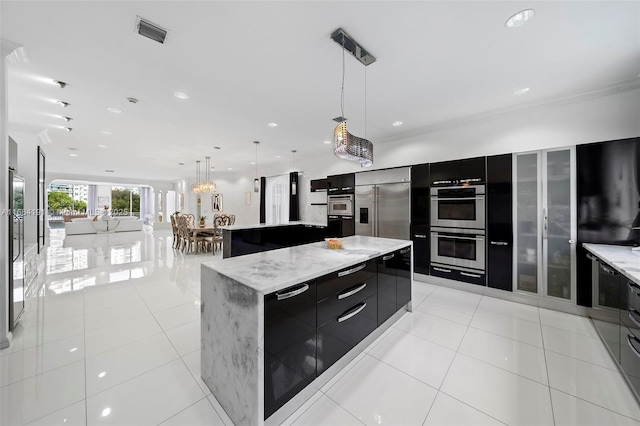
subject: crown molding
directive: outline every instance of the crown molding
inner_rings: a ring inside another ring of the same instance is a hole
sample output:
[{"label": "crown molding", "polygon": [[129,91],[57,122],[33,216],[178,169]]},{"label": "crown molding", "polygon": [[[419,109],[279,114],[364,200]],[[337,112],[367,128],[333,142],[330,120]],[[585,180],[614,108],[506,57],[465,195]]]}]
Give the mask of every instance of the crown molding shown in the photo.
[{"label": "crown molding", "polygon": [[634,90],[640,89],[640,74],[639,76],[626,80],[585,92],[575,93],[549,97],[508,107],[494,109],[471,115],[454,119],[447,120],[399,133],[391,137],[378,139],[377,141],[383,143],[391,142],[401,140],[439,131],[459,127],[463,125],[471,124],[500,116],[508,113],[538,108],[545,106],[554,106],[572,104]]}]

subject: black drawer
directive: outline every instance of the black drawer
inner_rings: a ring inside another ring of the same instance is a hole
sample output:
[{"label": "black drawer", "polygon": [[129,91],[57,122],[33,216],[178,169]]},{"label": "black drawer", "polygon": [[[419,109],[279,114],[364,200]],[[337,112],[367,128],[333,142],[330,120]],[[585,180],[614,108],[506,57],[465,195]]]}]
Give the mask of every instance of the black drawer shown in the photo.
[{"label": "black drawer", "polygon": [[395,258],[394,253],[390,253],[377,259],[378,281],[378,324],[381,324],[393,315],[397,309],[397,270],[394,260]]},{"label": "black drawer", "polygon": [[463,282],[485,286],[486,284],[486,277],[485,273],[480,271],[476,272],[464,271],[459,270],[449,267],[445,266],[431,265],[431,275]]},{"label": "black drawer", "polygon": [[317,304],[317,323],[319,327],[335,318],[356,304],[368,298],[377,293],[377,276],[374,275],[345,288],[339,287],[342,289],[329,298],[325,299]]},{"label": "black drawer", "polygon": [[341,314],[324,325],[317,330],[317,374],[319,375],[332,365],[369,334],[377,328],[377,296],[373,295],[367,299],[350,307]]},{"label": "black drawer", "polygon": [[264,374],[265,386],[264,390],[265,418],[269,416],[316,378],[316,285],[313,281],[294,286],[265,296],[265,349]]},{"label": "black drawer", "polygon": [[346,289],[360,283],[364,282],[377,275],[376,265],[375,261],[368,261],[334,273],[326,275],[318,279],[317,294],[318,304],[326,299],[336,299],[337,294],[342,292]]}]

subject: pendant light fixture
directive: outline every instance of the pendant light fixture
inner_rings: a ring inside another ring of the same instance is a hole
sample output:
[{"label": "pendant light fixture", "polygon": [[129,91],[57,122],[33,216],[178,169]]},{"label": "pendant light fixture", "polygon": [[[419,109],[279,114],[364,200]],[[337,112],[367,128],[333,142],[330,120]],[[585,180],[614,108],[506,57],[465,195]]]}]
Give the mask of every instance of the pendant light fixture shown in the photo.
[{"label": "pendant light fixture", "polygon": [[[371,55],[348,35],[345,31],[340,28],[333,33],[331,37],[335,42],[341,45],[343,53],[342,60],[341,110],[341,117],[335,118],[339,123],[334,130],[334,156],[359,163],[363,167],[370,167],[373,163],[373,146],[372,142],[366,139],[355,136],[348,132],[347,127],[347,120],[344,116],[344,91],[345,69],[345,54],[347,50],[366,67],[370,64],[376,61],[376,58]],[[366,68],[365,69],[365,138],[366,136]]]},{"label": "pendant light fixture", "polygon": [[254,188],[254,192],[259,192],[260,190],[260,180],[258,177],[258,146],[260,142],[258,141],[254,141],[255,147],[255,169]]},{"label": "pendant light fixture", "polygon": [[200,183],[199,188],[199,193],[214,193],[216,189],[216,186],[214,182],[210,180],[210,156],[205,157],[206,161],[206,170],[205,174],[206,178],[204,182]]},{"label": "pendant light fixture", "polygon": [[192,192],[196,193],[200,193],[200,160],[196,160],[196,183],[192,185]]}]

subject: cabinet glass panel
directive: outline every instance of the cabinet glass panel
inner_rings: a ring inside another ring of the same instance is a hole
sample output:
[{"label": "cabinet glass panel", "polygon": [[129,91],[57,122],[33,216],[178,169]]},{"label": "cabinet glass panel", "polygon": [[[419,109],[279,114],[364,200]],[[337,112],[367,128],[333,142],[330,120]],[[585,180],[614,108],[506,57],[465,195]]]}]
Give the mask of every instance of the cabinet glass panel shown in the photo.
[{"label": "cabinet glass panel", "polygon": [[547,285],[547,295],[565,299],[571,299],[571,265],[572,247],[570,243],[571,237],[571,159],[569,149],[546,152],[546,177],[547,189],[546,194],[547,216],[545,226],[547,249],[545,254],[547,267],[546,275]]},{"label": "cabinet glass panel", "polygon": [[518,250],[517,255],[516,276],[517,290],[534,293],[538,292],[538,231],[538,213],[539,209],[538,200],[538,153],[518,155],[516,169],[517,191],[516,230],[517,246]]}]

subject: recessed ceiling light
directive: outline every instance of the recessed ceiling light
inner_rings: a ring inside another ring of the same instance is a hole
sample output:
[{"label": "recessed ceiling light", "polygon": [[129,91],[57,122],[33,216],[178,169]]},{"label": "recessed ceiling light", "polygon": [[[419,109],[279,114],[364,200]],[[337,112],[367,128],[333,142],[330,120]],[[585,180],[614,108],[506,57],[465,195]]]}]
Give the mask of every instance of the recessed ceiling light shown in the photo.
[{"label": "recessed ceiling light", "polygon": [[72,154],[74,153],[68,155],[72,156],[70,157],[78,157],[78,154]]},{"label": "recessed ceiling light", "polygon": [[56,100],[57,104],[58,104],[65,108],[70,105],[68,102],[58,100],[57,102]]},{"label": "recessed ceiling light", "polygon": [[[105,172],[112,173],[114,173],[114,170],[106,169],[105,168]],[[104,376],[100,376],[98,377],[102,377]]]},{"label": "recessed ceiling light", "polygon": [[107,373],[103,371],[104,372],[99,373],[97,376],[98,378],[102,378],[106,376],[107,374]]},{"label": "recessed ceiling light", "polygon": [[131,103],[136,104],[140,101],[136,98],[130,97],[127,97],[128,102]]},{"label": "recessed ceiling light", "polygon": [[112,133],[113,132],[104,130],[100,132],[104,135],[112,135]]},{"label": "recessed ceiling light", "polygon": [[71,117],[65,116],[59,116],[64,120],[66,121],[64,122],[69,122],[73,119]]},{"label": "recessed ceiling light", "polygon": [[74,129],[69,127],[64,127],[64,130],[68,131],[66,132],[70,132]]},{"label": "recessed ceiling light", "polygon": [[77,151],[77,148],[72,147],[68,147],[68,150],[75,151]]},{"label": "recessed ceiling light", "polygon": [[101,413],[102,418],[103,417],[106,417],[110,415],[111,413],[111,409],[112,408],[108,407],[104,409],[103,409]]},{"label": "recessed ceiling light", "polygon": [[189,99],[189,95],[183,92],[175,92],[174,95],[176,98],[185,100],[188,99]]},{"label": "recessed ceiling light", "polygon": [[403,125],[403,122],[401,121],[395,121],[391,124],[395,127],[398,127]]},{"label": "recessed ceiling light", "polygon": [[231,170],[229,171],[233,170],[230,166],[228,169],[229,170]]},{"label": "recessed ceiling light", "polygon": [[520,11],[513,15],[504,23],[507,28],[515,28],[519,27],[523,25],[533,18],[535,11],[532,9],[527,9]]},{"label": "recessed ceiling light", "polygon": [[517,89],[512,93],[515,95],[521,95],[527,93],[529,90],[530,92],[530,87],[524,87],[522,88]]},{"label": "recessed ceiling light", "polygon": [[275,158],[281,158],[281,156],[280,155],[276,155]]},{"label": "recessed ceiling light", "polygon": [[214,146],[214,149],[219,150],[222,148],[218,146]]},{"label": "recessed ceiling light", "polygon": [[250,162],[251,165],[255,165],[256,163],[257,162],[252,162],[254,161]]},{"label": "recessed ceiling light", "polygon": [[114,113],[121,113],[122,111],[122,110],[116,107],[112,106],[108,106],[106,107],[107,111]]},{"label": "recessed ceiling light", "polygon": [[184,166],[184,162],[179,162],[178,165],[180,166]]},{"label": "recessed ceiling light", "polygon": [[272,122],[268,123],[268,125],[269,127],[274,128],[278,126],[278,124],[274,122]]},{"label": "recessed ceiling light", "polygon": [[107,148],[107,146],[102,144],[100,144],[96,146],[99,146],[97,147],[103,148]]},{"label": "recessed ceiling light", "polygon": [[67,85],[67,83],[62,81],[57,80],[53,80],[53,83],[57,85],[61,88],[65,88]]},{"label": "recessed ceiling light", "polygon": [[330,144],[333,142],[329,140],[326,140],[322,143],[326,144]]}]

